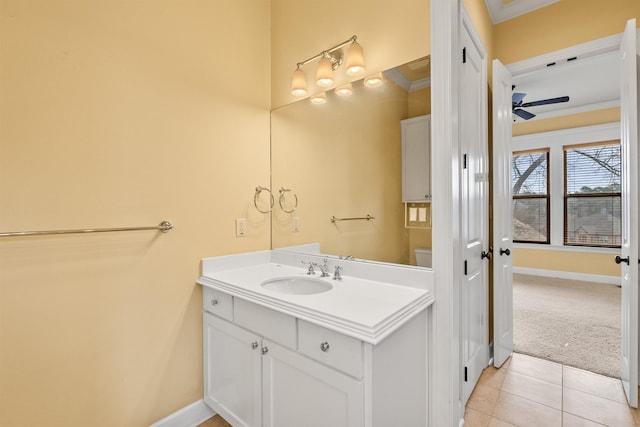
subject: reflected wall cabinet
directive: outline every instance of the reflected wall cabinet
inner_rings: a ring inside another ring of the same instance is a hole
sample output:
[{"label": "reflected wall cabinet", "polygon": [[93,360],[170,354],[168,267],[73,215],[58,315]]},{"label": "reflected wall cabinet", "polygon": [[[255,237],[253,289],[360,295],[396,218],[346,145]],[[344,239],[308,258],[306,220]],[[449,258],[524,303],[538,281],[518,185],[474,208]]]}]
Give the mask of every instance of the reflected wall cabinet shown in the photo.
[{"label": "reflected wall cabinet", "polygon": [[430,115],[425,115],[403,120],[401,122],[402,144],[402,192],[403,202],[420,202],[431,201],[431,185],[430,162],[431,155],[430,146]]}]

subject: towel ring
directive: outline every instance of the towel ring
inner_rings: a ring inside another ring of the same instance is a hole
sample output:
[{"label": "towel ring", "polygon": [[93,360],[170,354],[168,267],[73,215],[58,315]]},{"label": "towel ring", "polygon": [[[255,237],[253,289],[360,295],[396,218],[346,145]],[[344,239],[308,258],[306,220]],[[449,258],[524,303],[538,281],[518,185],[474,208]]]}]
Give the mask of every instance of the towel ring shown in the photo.
[{"label": "towel ring", "polygon": [[[254,205],[259,212],[264,213],[269,213],[272,211],[274,204],[274,197],[270,189],[261,186],[257,186],[255,190],[254,201]],[[261,210],[258,206],[258,199],[260,194],[263,190],[269,192],[270,200],[270,207],[269,209],[265,211]]]},{"label": "towel ring", "polygon": [[298,203],[298,199],[296,194],[292,193],[293,196],[295,201],[293,208],[294,209],[288,210],[283,206],[283,202],[286,191],[287,192],[291,191],[290,189],[286,189],[282,186],[279,191],[280,194],[279,199],[279,204],[282,210],[286,213],[292,213],[297,209]]}]

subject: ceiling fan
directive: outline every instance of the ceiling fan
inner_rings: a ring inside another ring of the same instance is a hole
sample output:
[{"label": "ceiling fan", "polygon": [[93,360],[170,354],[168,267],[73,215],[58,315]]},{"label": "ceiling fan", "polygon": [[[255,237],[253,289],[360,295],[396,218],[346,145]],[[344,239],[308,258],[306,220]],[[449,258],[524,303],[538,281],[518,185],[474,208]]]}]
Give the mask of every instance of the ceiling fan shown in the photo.
[{"label": "ceiling fan", "polygon": [[[520,117],[525,120],[529,120],[536,116],[536,115],[525,110],[523,108],[559,103],[568,102],[569,100],[569,96],[560,97],[541,100],[530,102],[523,102],[526,95],[525,93],[512,93],[512,112],[516,115]],[[516,87],[512,86],[512,91]]]}]

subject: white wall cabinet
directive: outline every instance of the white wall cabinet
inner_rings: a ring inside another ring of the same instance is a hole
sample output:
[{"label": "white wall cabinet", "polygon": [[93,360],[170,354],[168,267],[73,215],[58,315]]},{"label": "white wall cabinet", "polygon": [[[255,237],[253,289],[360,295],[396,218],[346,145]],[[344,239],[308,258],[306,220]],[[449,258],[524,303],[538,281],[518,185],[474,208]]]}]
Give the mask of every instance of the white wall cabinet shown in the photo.
[{"label": "white wall cabinet", "polygon": [[403,120],[401,121],[402,141],[402,186],[403,202],[420,202],[431,201],[431,172],[430,163],[431,159],[430,138],[430,115],[425,115]]},{"label": "white wall cabinet", "polygon": [[323,327],[204,286],[203,291],[204,329],[203,333],[205,402],[235,427],[387,427],[391,425],[410,427],[424,427],[427,422],[427,321],[426,310],[420,313],[380,343],[373,345]]}]

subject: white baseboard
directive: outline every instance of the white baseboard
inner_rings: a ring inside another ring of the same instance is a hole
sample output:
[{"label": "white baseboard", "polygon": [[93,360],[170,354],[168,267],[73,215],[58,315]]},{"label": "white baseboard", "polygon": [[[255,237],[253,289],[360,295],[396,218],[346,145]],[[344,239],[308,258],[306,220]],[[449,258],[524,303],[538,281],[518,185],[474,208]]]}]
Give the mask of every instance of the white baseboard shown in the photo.
[{"label": "white baseboard", "polygon": [[199,400],[173,413],[161,420],[149,426],[150,427],[195,427],[213,417],[217,413],[207,405],[203,400]]},{"label": "white baseboard", "polygon": [[564,279],[585,281],[609,284],[620,285],[621,276],[614,276],[590,274],[573,272],[558,271],[552,270],[518,267],[513,267],[513,272],[523,274],[539,276]]}]

